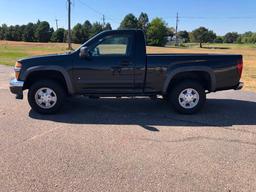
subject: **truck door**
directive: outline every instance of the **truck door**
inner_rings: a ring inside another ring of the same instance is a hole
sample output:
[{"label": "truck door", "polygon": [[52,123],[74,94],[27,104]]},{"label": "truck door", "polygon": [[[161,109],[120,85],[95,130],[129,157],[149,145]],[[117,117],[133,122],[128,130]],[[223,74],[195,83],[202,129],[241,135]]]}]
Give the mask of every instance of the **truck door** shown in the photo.
[{"label": "truck door", "polygon": [[123,34],[123,33],[110,34],[98,39],[88,48],[90,57],[86,58],[79,58],[74,63],[73,74],[73,78],[75,82],[77,88],[80,92],[91,93],[104,93],[127,92],[131,91],[134,87],[134,59],[132,51],[133,41],[133,34],[129,33]]}]

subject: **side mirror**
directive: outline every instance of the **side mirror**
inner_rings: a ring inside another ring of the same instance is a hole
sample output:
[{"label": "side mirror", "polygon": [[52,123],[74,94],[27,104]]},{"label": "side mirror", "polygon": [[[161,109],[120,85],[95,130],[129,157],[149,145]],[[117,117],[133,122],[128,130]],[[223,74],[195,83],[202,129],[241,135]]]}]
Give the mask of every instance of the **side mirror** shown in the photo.
[{"label": "side mirror", "polygon": [[86,58],[90,57],[90,55],[89,51],[87,47],[83,47],[80,49],[80,53],[79,54],[80,58]]}]

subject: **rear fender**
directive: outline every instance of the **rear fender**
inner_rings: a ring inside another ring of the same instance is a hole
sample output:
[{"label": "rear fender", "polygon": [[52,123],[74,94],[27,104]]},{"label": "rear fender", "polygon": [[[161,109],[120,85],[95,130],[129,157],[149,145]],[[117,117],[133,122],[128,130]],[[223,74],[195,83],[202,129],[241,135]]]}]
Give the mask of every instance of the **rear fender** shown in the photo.
[{"label": "rear fender", "polygon": [[216,88],[216,78],[212,69],[208,67],[200,66],[191,66],[189,67],[181,67],[174,69],[169,70],[167,73],[164,83],[163,89],[163,93],[167,93],[169,85],[173,78],[180,73],[187,72],[206,72],[210,77],[210,83],[211,89],[210,87],[210,92],[213,92]]}]

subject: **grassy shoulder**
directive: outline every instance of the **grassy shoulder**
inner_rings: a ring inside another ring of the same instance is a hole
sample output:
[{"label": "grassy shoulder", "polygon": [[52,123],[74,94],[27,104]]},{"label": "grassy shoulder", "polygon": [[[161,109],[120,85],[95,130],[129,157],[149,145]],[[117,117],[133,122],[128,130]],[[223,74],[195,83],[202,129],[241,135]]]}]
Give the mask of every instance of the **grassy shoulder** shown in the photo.
[{"label": "grassy shoulder", "polygon": [[[36,43],[20,42],[4,41],[0,41],[0,64],[8,65],[13,66],[18,59],[34,56],[39,55],[44,55],[58,53],[62,53],[67,51],[66,48],[66,44],[60,43]],[[75,48],[79,46],[80,45],[74,45]]]},{"label": "grassy shoulder", "polygon": [[[244,66],[243,77],[242,79],[245,83],[245,90],[256,91],[256,45],[242,44],[203,44],[204,48],[200,49],[198,44],[187,44],[183,47],[178,48],[174,47],[147,47],[147,52],[150,53],[214,53],[235,54],[239,54],[243,55],[244,61]],[[0,64],[3,64],[13,66],[18,59],[28,57],[39,55],[42,55],[66,52],[67,45],[63,43],[34,43],[20,42],[0,41]],[[74,44],[73,48],[79,47],[79,45]]]}]

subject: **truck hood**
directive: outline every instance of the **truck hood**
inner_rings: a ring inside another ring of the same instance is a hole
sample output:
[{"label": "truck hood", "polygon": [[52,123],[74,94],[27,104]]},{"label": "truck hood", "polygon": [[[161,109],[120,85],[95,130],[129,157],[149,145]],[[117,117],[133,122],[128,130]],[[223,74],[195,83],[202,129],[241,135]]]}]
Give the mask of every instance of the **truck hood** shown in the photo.
[{"label": "truck hood", "polygon": [[63,54],[54,54],[41,56],[37,56],[28,58],[21,59],[17,61],[22,64],[22,66],[30,67],[32,66],[43,65],[61,65],[61,63],[64,63],[70,57],[71,53],[65,53]]}]

